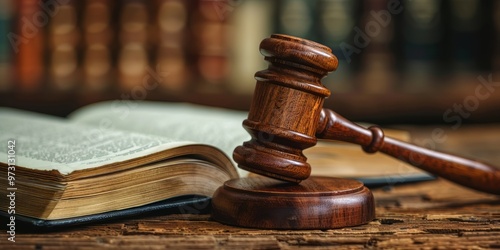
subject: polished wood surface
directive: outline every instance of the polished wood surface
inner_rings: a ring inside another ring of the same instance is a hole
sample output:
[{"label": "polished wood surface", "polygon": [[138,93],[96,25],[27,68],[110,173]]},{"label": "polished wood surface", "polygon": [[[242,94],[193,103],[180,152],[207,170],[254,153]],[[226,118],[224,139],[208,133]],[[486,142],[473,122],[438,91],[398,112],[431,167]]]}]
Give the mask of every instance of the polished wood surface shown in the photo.
[{"label": "polished wood surface", "polygon": [[297,183],[309,177],[311,168],[301,150],[314,146],[319,138],[340,140],[360,144],[366,152],[382,152],[429,172],[474,189],[494,194],[500,194],[500,170],[485,163],[434,151],[385,137],[383,131],[377,127],[367,129],[357,126],[328,109],[323,109],[324,98],[328,97],[330,93],[321,83],[321,78],[337,67],[338,61],[329,48],[307,40],[284,35],[274,35],[262,41],[260,48],[262,53],[270,64],[268,69],[256,73],[257,84],[249,114],[243,125],[253,138],[235,149],[233,157],[241,168],[274,178]]},{"label": "polished wood surface", "polygon": [[315,42],[284,35],[274,35],[263,40],[260,46],[260,51],[269,63],[268,69],[257,72],[255,76],[257,81],[254,95],[249,112],[248,119],[243,121],[243,126],[252,135],[252,140],[235,149],[233,157],[241,168],[261,174],[293,182],[299,182],[309,177],[311,168],[301,150],[315,145],[317,141],[315,135],[320,113],[315,111],[322,107],[324,98],[330,95],[330,91],[321,84],[321,79],[329,72],[336,69],[338,65],[338,61],[329,48]]},{"label": "polished wood surface", "polygon": [[349,142],[361,145],[364,151],[368,153],[374,153],[379,151],[417,167],[433,174],[465,186],[484,192],[500,195],[500,170],[486,163],[428,149],[384,136],[383,130],[375,126],[366,129],[347,120],[341,116],[330,110],[324,108],[321,113],[317,134],[317,138],[331,139]]},{"label": "polished wood surface", "polygon": [[373,220],[375,215],[373,195],[363,184],[355,180],[327,177],[311,177],[297,184],[264,177],[252,177],[232,180],[228,181],[214,193],[212,201],[213,208],[212,213],[212,219],[231,225],[246,227],[268,229],[328,229],[365,224]]},{"label": "polished wood surface", "polygon": [[[439,180],[372,190],[376,207],[376,218],[367,224],[339,229],[321,230],[267,230],[237,227],[219,223],[210,218],[210,214],[185,214],[186,210],[179,210],[177,214],[130,218],[101,224],[96,224],[67,228],[52,232],[23,232],[23,227],[16,227],[16,243],[8,242],[6,233],[0,240],[0,249],[140,249],[326,249],[364,249],[368,248],[401,249],[489,249],[500,248],[500,197],[472,190],[455,184],[443,179]],[[440,128],[444,129],[445,140],[434,143],[433,147],[458,154],[482,158],[490,162],[500,162],[499,146],[500,136],[500,124],[476,125],[463,125],[457,129],[452,129],[444,123],[424,127],[406,126],[394,127],[410,131],[414,142],[428,145],[431,140],[433,130]]]}]

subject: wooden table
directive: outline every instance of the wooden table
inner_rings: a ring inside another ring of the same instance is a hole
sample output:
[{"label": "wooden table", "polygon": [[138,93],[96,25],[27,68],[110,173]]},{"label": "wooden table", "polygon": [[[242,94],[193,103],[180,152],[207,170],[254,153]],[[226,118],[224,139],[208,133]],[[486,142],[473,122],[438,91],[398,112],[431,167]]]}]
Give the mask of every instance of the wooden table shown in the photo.
[{"label": "wooden table", "polygon": [[[367,225],[331,230],[303,230],[299,231],[246,229],[224,225],[210,220],[209,214],[195,215],[177,214],[117,221],[105,224],[83,226],[55,232],[41,233],[16,233],[16,243],[8,243],[5,232],[0,242],[0,249],[68,249],[72,248],[89,249],[105,248],[128,249],[289,249],[297,248],[316,249],[402,248],[411,249],[467,249],[500,248],[500,197],[476,192],[453,184],[444,180],[437,180],[428,182],[384,189],[372,190],[376,200],[376,219]],[[464,155],[482,158],[496,165],[500,165],[500,125],[487,125],[463,126],[457,129],[445,128],[446,139],[442,144],[432,140],[432,131],[441,126],[434,126],[414,128],[405,127],[412,131],[412,137],[418,141],[442,149]]]}]

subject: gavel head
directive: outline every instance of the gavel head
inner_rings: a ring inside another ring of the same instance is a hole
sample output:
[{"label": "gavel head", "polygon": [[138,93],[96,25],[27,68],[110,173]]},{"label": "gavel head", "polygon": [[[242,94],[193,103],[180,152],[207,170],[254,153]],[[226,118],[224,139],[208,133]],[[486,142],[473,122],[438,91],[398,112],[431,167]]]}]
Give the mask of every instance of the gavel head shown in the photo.
[{"label": "gavel head", "polygon": [[268,69],[257,72],[255,76],[257,83],[247,120],[243,120],[243,127],[251,134],[251,140],[243,143],[234,150],[233,157],[240,168],[274,178],[297,183],[309,177],[311,168],[302,152],[304,149],[314,146],[317,141],[315,136],[324,99],[330,95],[330,91],[321,84],[321,79],[338,67],[338,61],[329,48],[323,45],[307,40],[285,35],[274,35],[263,40],[260,45],[260,52],[269,63]]}]

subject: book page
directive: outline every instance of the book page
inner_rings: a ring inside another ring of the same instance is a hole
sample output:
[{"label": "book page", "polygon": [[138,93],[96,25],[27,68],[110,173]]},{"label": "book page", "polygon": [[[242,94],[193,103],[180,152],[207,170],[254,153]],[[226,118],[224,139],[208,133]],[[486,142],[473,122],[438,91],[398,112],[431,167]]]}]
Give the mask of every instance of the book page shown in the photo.
[{"label": "book page", "polygon": [[[118,100],[94,104],[83,108],[70,115],[70,120],[76,123],[89,124],[106,128],[126,130],[148,134],[162,136],[182,140],[182,139],[205,143],[219,147],[230,157],[235,147],[250,139],[250,135],[242,127],[243,120],[247,118],[247,112],[229,110],[182,103],[137,102]],[[317,175],[350,177],[393,176],[403,176],[423,173],[419,170],[382,154],[370,155],[363,152],[360,146],[334,141],[321,142],[316,146],[305,150],[304,153],[312,167],[312,174]],[[406,131],[392,130],[386,130],[386,135],[407,141],[409,140],[409,135]],[[249,173],[237,168],[241,176],[245,176]]]},{"label": "book page", "polygon": [[366,177],[393,176],[400,177],[424,174],[423,171],[409,165],[392,157],[383,154],[379,152],[372,154],[364,153],[359,145],[345,143],[326,141],[321,141],[314,147],[305,150],[304,152],[308,157],[308,163],[312,165],[312,175],[325,176],[347,177],[351,178]]},{"label": "book page", "polygon": [[77,170],[86,169],[119,162],[146,155],[166,149],[192,144],[188,142],[168,139],[162,137],[115,130],[97,129],[89,125],[70,123],[64,119],[23,111],[5,108],[0,108],[0,141],[6,144],[0,148],[0,162],[7,163],[7,141],[11,139],[16,141],[15,146],[16,165],[39,170],[58,170],[61,174],[65,175]]},{"label": "book page", "polygon": [[[216,108],[206,107],[197,105],[181,103],[130,102],[130,101],[117,100],[90,105],[75,112],[69,116],[69,120],[75,123],[91,125],[104,129],[113,129],[126,130],[146,134],[171,138],[175,140],[187,140],[212,145],[222,150],[231,159],[234,148],[246,141],[250,140],[250,135],[246,132],[242,126],[242,121],[247,118],[247,112]],[[238,168],[239,176],[245,176],[247,172]]]}]

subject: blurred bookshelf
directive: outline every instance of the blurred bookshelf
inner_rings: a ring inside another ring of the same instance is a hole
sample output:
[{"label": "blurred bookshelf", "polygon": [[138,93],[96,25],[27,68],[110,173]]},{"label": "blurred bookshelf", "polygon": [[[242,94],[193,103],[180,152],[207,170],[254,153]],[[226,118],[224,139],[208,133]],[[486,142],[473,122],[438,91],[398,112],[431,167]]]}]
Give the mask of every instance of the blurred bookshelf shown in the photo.
[{"label": "blurred bookshelf", "polygon": [[82,106],[105,100],[146,100],[194,103],[243,110],[249,109],[255,82],[254,73],[268,66],[258,51],[259,42],[273,33],[284,33],[313,40],[330,46],[341,62],[338,69],[322,81],[333,93],[325,102],[325,107],[331,108],[350,119],[378,123],[440,123],[452,121],[455,115],[462,117],[464,122],[500,122],[500,6],[500,1],[496,0],[281,0],[274,1],[260,0],[80,0],[0,0],[0,105],[63,116]]}]

